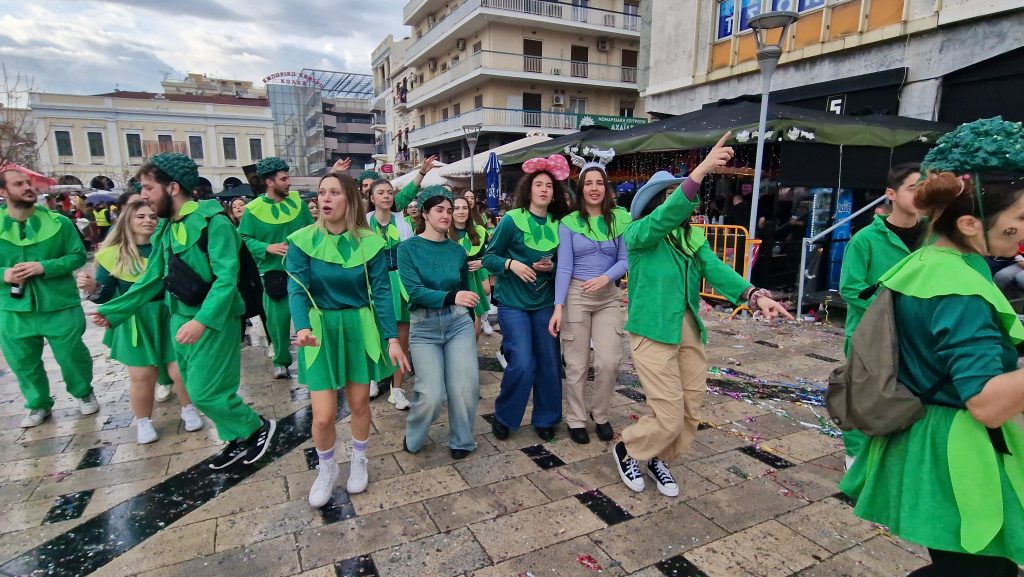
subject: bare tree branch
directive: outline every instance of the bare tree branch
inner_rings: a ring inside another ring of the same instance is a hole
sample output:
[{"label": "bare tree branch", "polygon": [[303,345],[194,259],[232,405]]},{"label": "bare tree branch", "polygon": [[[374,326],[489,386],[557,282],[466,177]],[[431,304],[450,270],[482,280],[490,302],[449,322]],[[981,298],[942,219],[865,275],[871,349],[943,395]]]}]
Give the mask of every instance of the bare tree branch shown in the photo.
[{"label": "bare tree branch", "polygon": [[35,133],[36,123],[29,108],[30,93],[36,90],[33,77],[17,73],[12,76],[7,70],[5,64],[0,63],[0,166],[9,162],[19,164],[33,169],[37,168],[38,152],[44,142],[37,142]]}]

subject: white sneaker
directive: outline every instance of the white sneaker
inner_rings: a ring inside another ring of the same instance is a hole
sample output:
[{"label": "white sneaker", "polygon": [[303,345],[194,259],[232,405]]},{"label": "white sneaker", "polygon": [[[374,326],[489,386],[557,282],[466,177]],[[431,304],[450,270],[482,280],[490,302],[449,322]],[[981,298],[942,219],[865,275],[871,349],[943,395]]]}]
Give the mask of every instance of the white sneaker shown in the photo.
[{"label": "white sneaker", "polygon": [[327,466],[322,460],[318,468],[318,475],[310,490],[308,501],[310,505],[315,508],[323,507],[331,498],[339,473],[339,467],[337,463],[332,460]]},{"label": "white sneaker", "polygon": [[159,437],[153,425],[152,421],[148,418],[136,419],[137,437],[138,444],[148,444],[156,441]]},{"label": "white sneaker", "polygon": [[79,410],[82,415],[91,415],[97,413],[99,410],[99,405],[94,394],[90,394],[88,397],[79,399]]},{"label": "white sneaker", "polygon": [[489,321],[486,315],[481,318],[481,327],[483,334],[490,336],[494,334],[494,330]]},{"label": "white sneaker", "polygon": [[155,400],[159,402],[165,401],[169,399],[172,391],[172,385],[158,384],[155,391]]},{"label": "white sneaker", "polygon": [[51,412],[49,409],[34,409],[29,411],[22,420],[20,424],[20,428],[29,428],[37,426],[43,422],[50,416]]},{"label": "white sneaker", "polygon": [[368,460],[364,453],[353,453],[350,466],[350,472],[347,484],[347,491],[350,495],[360,493],[366,490],[368,483]]},{"label": "white sneaker", "polygon": [[274,366],[273,371],[273,377],[276,379],[290,379],[290,373],[288,367],[280,366]]},{"label": "white sneaker", "polygon": [[612,452],[616,467],[620,477],[627,487],[636,492],[643,492],[645,485],[642,473],[640,471],[638,462],[627,454],[624,443],[620,441],[613,446]]},{"label": "white sneaker", "polygon": [[388,400],[388,402],[394,405],[397,410],[407,410],[412,406],[402,389],[392,388]]},{"label": "white sneaker", "polygon": [[508,363],[504,355],[500,352],[500,351],[496,353],[496,357],[502,369],[506,369],[508,365]]},{"label": "white sneaker", "polygon": [[369,384],[369,396],[371,400],[376,398],[379,394],[379,386],[376,380],[371,380]]},{"label": "white sneaker", "polygon": [[664,496],[675,497],[679,495],[679,488],[665,463],[657,458],[653,458],[648,462],[646,467],[648,475],[656,481],[657,488]]},{"label": "white sneaker", "polygon": [[193,404],[189,404],[181,408],[181,418],[184,422],[186,431],[191,432],[197,431],[203,428],[204,423],[196,407]]}]

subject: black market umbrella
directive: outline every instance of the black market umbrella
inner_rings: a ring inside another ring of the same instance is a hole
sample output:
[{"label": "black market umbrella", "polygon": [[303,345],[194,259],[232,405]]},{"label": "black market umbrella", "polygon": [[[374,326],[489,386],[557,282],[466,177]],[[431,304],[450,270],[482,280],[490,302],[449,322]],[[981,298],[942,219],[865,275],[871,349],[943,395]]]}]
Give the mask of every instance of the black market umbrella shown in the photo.
[{"label": "black market umbrella", "polygon": [[226,189],[214,195],[214,197],[218,199],[230,199],[240,197],[254,197],[255,195],[251,188],[251,186],[247,184],[242,184]]},{"label": "black market umbrella", "polygon": [[[506,164],[520,163],[531,157],[565,152],[565,146],[580,145],[603,149],[614,148],[618,155],[634,153],[692,149],[712,146],[727,131],[732,131],[731,144],[755,144],[759,120],[759,98],[742,97],[709,104],[700,110],[621,131],[591,131],[569,135],[539,144],[529,150],[504,155],[501,159]],[[954,126],[929,121],[877,114],[860,116],[841,115],[793,106],[769,104],[766,128],[770,142],[796,142],[851,146],[894,148],[913,143],[931,144]]]}]

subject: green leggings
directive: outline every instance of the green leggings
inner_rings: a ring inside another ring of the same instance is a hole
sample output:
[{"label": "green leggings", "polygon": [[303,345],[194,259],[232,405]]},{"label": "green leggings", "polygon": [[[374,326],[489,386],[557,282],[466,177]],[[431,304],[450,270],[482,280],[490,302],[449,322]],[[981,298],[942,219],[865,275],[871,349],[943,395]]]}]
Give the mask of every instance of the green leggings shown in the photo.
[{"label": "green leggings", "polygon": [[287,297],[279,300],[275,300],[264,294],[263,303],[266,319],[267,331],[275,352],[273,359],[273,365],[287,367],[292,364],[293,358],[290,351],[291,331],[291,324],[290,311]]},{"label": "green leggings", "polygon": [[22,312],[0,311],[0,347],[7,362],[16,376],[27,410],[50,409],[54,404],[42,358],[44,338],[48,343],[58,364],[69,395],[81,399],[92,394],[93,361],[90,354],[82,339],[85,329],[84,313],[80,305],[65,309],[46,312]]},{"label": "green leggings", "polygon": [[[246,439],[262,425],[261,417],[247,405],[238,394],[240,379],[240,323],[230,318],[224,324],[221,330],[207,328],[196,344],[186,345],[174,342],[175,354],[187,393],[196,407],[214,422],[219,436],[224,441]],[[175,314],[171,317],[171,333],[173,339],[181,326],[193,319],[187,316]]]}]

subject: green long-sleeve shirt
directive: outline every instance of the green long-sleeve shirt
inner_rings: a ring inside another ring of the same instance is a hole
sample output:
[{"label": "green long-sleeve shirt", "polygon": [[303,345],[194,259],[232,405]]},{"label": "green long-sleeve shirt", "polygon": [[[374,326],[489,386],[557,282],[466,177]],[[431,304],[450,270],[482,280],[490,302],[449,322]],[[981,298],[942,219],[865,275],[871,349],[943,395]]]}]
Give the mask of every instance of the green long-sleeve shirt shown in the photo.
[{"label": "green long-sleeve shirt", "polygon": [[394,198],[394,205],[392,209],[395,212],[402,212],[411,204],[419,190],[419,186],[413,181],[411,181],[405,185]]},{"label": "green long-sleeve shirt", "polygon": [[[167,251],[171,250],[206,282],[212,283],[210,291],[201,305],[196,307],[188,306],[167,293],[165,298],[171,313],[192,318],[210,329],[219,330],[228,322],[235,322],[245,312],[244,304],[237,290],[239,267],[238,255],[241,243],[235,228],[215,199],[197,202],[191,201],[183,205],[177,220],[161,222],[151,240],[153,250],[146,271],[128,292],[99,307],[98,311],[115,327],[131,317],[138,308],[155,298],[163,288],[163,281],[168,272]],[[205,253],[197,244],[203,229],[207,229],[208,248]]]},{"label": "green long-sleeve shirt", "polygon": [[[373,303],[381,336],[387,339],[397,337],[397,327],[385,252],[381,250],[369,257],[365,267],[362,263],[346,266],[312,257],[290,240],[285,264],[289,277],[288,289],[290,310],[295,330],[312,328],[308,314],[312,306],[309,296],[313,298],[318,308],[325,310],[360,308],[370,304],[370,296],[367,290],[367,275],[373,298]],[[348,234],[335,235],[322,231],[328,242],[347,242]],[[301,230],[293,234],[303,234]]]},{"label": "green long-sleeve shirt", "polygon": [[[554,306],[554,284],[555,267],[549,272],[536,272],[536,280],[531,283],[525,283],[513,272],[505,269],[506,260],[511,259],[531,266],[546,256],[550,256],[554,265],[557,260],[557,243],[550,250],[542,251],[527,247],[525,240],[525,234],[517,225],[511,216],[506,215],[499,223],[485,250],[482,263],[496,278],[494,293],[495,299],[502,305],[523,310],[537,310]],[[547,217],[542,218],[527,212],[528,218],[532,218],[538,226],[543,226],[548,222]],[[557,227],[555,234],[557,240]]]},{"label": "green long-sleeve shirt", "polygon": [[702,341],[706,343],[707,334],[699,314],[701,280],[706,278],[715,289],[734,303],[738,303],[744,293],[751,285],[731,267],[723,263],[710,248],[698,229],[690,229],[682,251],[669,240],[672,235],[680,235],[680,225],[689,219],[698,204],[687,199],[680,187],[670,194],[664,203],[646,217],[633,221],[623,235],[629,254],[629,291],[627,331],[662,343],[680,344],[683,315],[689,309],[700,330]]},{"label": "green long-sleeve shirt", "polygon": [[73,275],[75,270],[85,265],[87,256],[74,224],[64,216],[37,205],[35,211],[24,223],[10,217],[7,206],[0,208],[0,279],[7,269],[21,263],[38,261],[42,266],[44,275],[33,277],[26,281],[22,298],[11,298],[9,285],[0,282],[0,310],[16,312],[48,312],[79,306],[81,302]]},{"label": "green long-sleeve shirt", "polygon": [[290,234],[306,226],[313,224],[314,220],[307,206],[296,191],[292,191],[283,201],[275,202],[266,195],[262,195],[248,204],[239,224],[238,233],[255,260],[261,274],[271,271],[284,271],[283,256],[267,253],[267,247],[272,244],[284,243]]},{"label": "green long-sleeve shirt", "polygon": [[454,302],[454,294],[461,290],[468,290],[468,269],[466,252],[459,244],[447,239],[437,242],[415,236],[398,245],[399,272],[403,285],[409,294],[409,309],[439,309]]},{"label": "green long-sleeve shirt", "polygon": [[914,247],[910,248],[906,247],[899,237],[886,226],[884,216],[876,216],[870,224],[855,234],[848,244],[843,257],[840,282],[840,293],[847,306],[845,329],[846,340],[844,349],[848,352],[851,337],[860,321],[873,299],[861,299],[859,295],[866,289],[877,284],[882,275],[908,255]]}]

